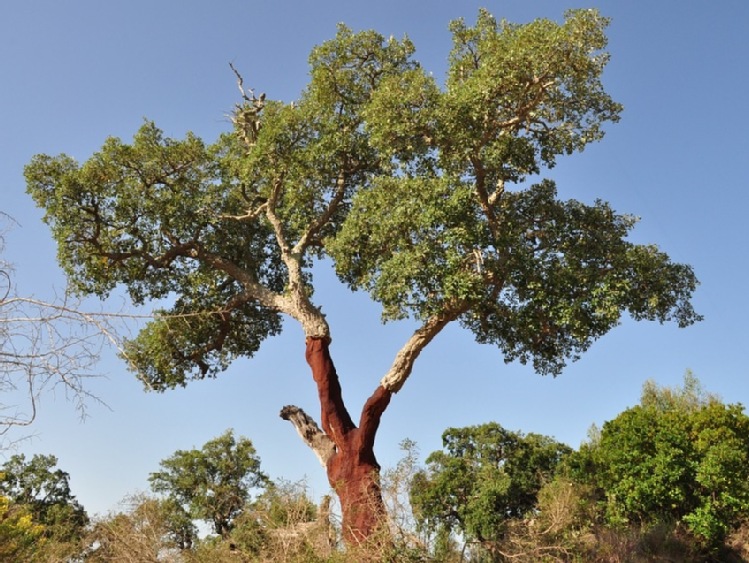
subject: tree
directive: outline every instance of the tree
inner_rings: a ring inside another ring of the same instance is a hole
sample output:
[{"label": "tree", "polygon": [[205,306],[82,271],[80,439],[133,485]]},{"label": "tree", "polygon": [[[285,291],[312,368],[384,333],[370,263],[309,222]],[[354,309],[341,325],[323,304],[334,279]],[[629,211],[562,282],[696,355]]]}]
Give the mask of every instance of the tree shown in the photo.
[{"label": "tree", "polygon": [[495,422],[464,428],[449,428],[442,435],[444,451],[431,452],[426,461],[427,470],[416,474],[412,482],[411,500],[420,525],[442,534],[460,533],[468,542],[477,542],[489,550],[502,539],[511,520],[524,517],[536,507],[538,491],[553,477],[556,468],[564,456],[572,452],[569,447],[545,436],[508,431]]},{"label": "tree", "polygon": [[44,527],[34,521],[27,507],[16,505],[8,497],[0,495],[0,560],[21,562],[32,561],[40,542],[44,541]]},{"label": "tree", "polygon": [[608,521],[615,523],[640,523],[681,522],[707,547],[720,547],[728,533],[740,525],[749,515],[749,418],[740,404],[725,404],[717,398],[703,392],[696,378],[688,373],[682,388],[661,388],[650,382],[645,385],[640,404],[627,410],[604,424],[597,439],[581,448],[577,465],[582,471],[581,479],[597,486],[606,502]]},{"label": "tree", "polygon": [[[251,490],[266,486],[267,478],[260,470],[260,461],[250,440],[243,437],[235,439],[231,430],[208,442],[199,450],[178,451],[160,463],[162,470],[151,474],[149,478],[153,492],[164,493],[194,519],[206,520],[212,524],[216,534],[225,537],[231,531],[234,518],[239,514],[250,497]],[[183,547],[189,547],[189,542],[182,541]]]},{"label": "tree", "polygon": [[[191,133],[182,140],[167,138],[151,121],[144,124],[130,145],[112,137],[82,166],[69,156],[35,156],[25,170],[29,192],[41,207],[58,243],[60,263],[79,292],[104,296],[121,284],[135,303],[175,296],[172,308],[161,310],[126,347],[125,356],[150,389],[164,390],[216,375],[239,356],[253,356],[264,339],[280,332],[282,315],[299,321],[306,338],[306,355],[319,396],[322,428],[306,413],[291,405],[282,412],[320,459],[341,502],[346,540],[352,543],[370,537],[385,517],[373,444],[380,420],[392,397],[405,384],[421,351],[451,322],[472,331],[478,342],[496,345],[508,361],[532,362],[537,372],[555,374],[618,323],[622,314],[686,326],[700,319],[689,302],[697,282],[690,266],[674,263],[654,246],[636,245],[626,239],[636,220],[597,200],[593,205],[557,199],[555,184],[547,178],[528,186],[525,179],[555,165],[557,156],[572,153],[603,137],[604,123],[617,121],[621,108],[603,89],[607,20],[593,10],[569,11],[563,24],[541,19],[521,26],[497,20],[482,10],[473,28],[460,20],[452,23],[453,45],[444,87],[414,60],[413,43],[340,27],[335,38],[312,50],[310,83],[294,103],[272,101],[239,83],[243,98],[233,114],[234,129],[209,146]],[[339,277],[354,290],[366,290],[382,307],[384,320],[410,319],[416,327],[363,407],[357,424],[343,401],[340,381],[330,354],[331,330],[313,295],[313,265],[321,258],[332,259]]]},{"label": "tree", "polygon": [[[98,400],[86,390],[85,380],[96,375],[95,369],[103,345],[115,331],[113,316],[86,312],[81,307],[81,303],[66,291],[53,300],[47,301],[20,293],[15,284],[13,265],[0,257],[0,434],[1,438],[7,436],[13,428],[31,425],[36,417],[39,397],[45,390],[62,387],[67,397],[73,400],[77,409],[85,416],[86,399]],[[3,224],[0,234],[0,256],[4,250],[5,223],[13,223],[12,219],[0,210],[0,220]],[[8,446],[8,442],[0,442],[0,449]]]},{"label": "tree", "polygon": [[69,542],[79,540],[89,520],[84,508],[71,493],[69,482],[69,474],[56,467],[58,459],[52,455],[34,455],[28,463],[23,453],[12,456],[2,467],[0,481],[0,494],[8,498],[14,503],[27,509],[35,523],[44,527],[44,536],[59,542]]}]

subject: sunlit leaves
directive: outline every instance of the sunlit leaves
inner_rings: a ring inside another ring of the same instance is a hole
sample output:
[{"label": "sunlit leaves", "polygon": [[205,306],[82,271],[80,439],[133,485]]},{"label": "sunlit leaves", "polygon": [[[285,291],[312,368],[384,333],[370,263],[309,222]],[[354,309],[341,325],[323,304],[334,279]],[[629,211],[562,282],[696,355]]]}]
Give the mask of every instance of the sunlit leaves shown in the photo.
[{"label": "sunlit leaves", "polygon": [[200,309],[205,303],[191,303],[181,300],[174,308],[167,312],[157,313],[157,318],[149,322],[134,339],[126,342],[123,355],[139,375],[147,390],[163,391],[167,389],[185,385],[191,380],[215,376],[239,356],[251,354],[257,351],[264,337],[280,333],[281,321],[277,314],[260,309],[252,304],[222,312]]},{"label": "sunlit leaves", "polygon": [[568,447],[546,436],[508,431],[495,423],[488,423],[479,426],[447,429],[443,434],[443,451],[432,452],[427,459],[427,470],[416,474],[411,489],[411,501],[420,524],[428,529],[462,533],[468,540],[495,541],[502,537],[508,520],[522,517],[536,506],[538,492],[545,481],[550,479],[562,458],[571,451]]},{"label": "sunlit leaves", "polygon": [[552,166],[557,155],[583,149],[589,143],[602,137],[602,124],[617,120],[621,107],[606,94],[601,83],[601,77],[607,58],[603,50],[606,45],[605,29],[607,20],[591,9],[569,12],[563,24],[541,19],[522,26],[498,21],[482,10],[474,27],[469,27],[461,20],[452,23],[454,44],[445,91],[440,97],[433,136],[435,143],[443,152],[443,166],[472,172],[468,162],[481,160],[481,167],[496,179],[514,181],[529,173],[539,171],[542,165]]},{"label": "sunlit leaves", "polygon": [[615,523],[642,521],[648,523],[673,520],[682,521],[705,544],[719,546],[728,533],[749,514],[749,420],[740,404],[726,404],[714,397],[701,392],[693,376],[688,374],[683,388],[670,389],[648,384],[644,389],[641,404],[627,410],[604,425],[599,439],[581,449],[581,456],[589,461],[587,477],[605,493],[608,518]]},{"label": "sunlit leaves", "polygon": [[[45,217],[60,245],[61,262],[74,282],[82,291],[106,295],[118,282],[127,284],[134,299],[140,301],[147,297],[161,297],[177,286],[175,272],[185,274],[184,258],[171,251],[176,241],[190,242],[206,226],[207,210],[216,207],[220,192],[212,183],[212,166],[204,144],[192,135],[180,142],[164,138],[152,123],[146,123],[135,136],[131,146],[111,137],[98,152],[81,167],[64,155],[53,158],[39,155],[25,168],[29,191],[47,212]],[[151,266],[156,264],[172,266],[172,273]]]},{"label": "sunlit leaves", "polygon": [[313,50],[309,58],[311,69],[311,82],[306,94],[320,105],[345,113],[353,113],[361,109],[361,105],[365,104],[383,77],[414,67],[415,63],[410,58],[414,51],[414,45],[407,39],[399,41],[392,38],[386,41],[379,33],[372,31],[354,33],[344,25],[340,25],[335,39],[324,43]]},{"label": "sunlit leaves", "polygon": [[478,206],[472,184],[445,177],[421,178],[400,177],[376,181],[371,189],[358,194],[344,228],[328,248],[337,261],[338,272],[351,286],[367,289],[383,306],[384,320],[412,315],[421,319],[461,306],[468,310],[460,318],[462,324],[474,332],[479,341],[497,345],[509,360],[531,361],[540,373],[559,373],[567,358],[575,358],[596,339],[618,324],[624,310],[629,310],[634,317],[689,324],[698,318],[688,300],[697,283],[689,267],[671,263],[667,256],[654,247],[637,246],[625,240],[636,219],[616,213],[602,201],[589,206],[577,201],[559,201],[554,184],[548,180],[524,190],[505,193],[495,213],[496,236]]},{"label": "sunlit leaves", "polygon": [[607,20],[591,9],[569,12],[563,24],[541,19],[522,26],[498,21],[482,10],[473,28],[460,19],[451,25],[454,43],[448,76],[444,89],[420,67],[384,78],[365,111],[367,133],[393,169],[392,176],[376,178],[368,189],[359,191],[353,198],[351,211],[336,238],[326,245],[336,262],[339,275],[353,287],[367,290],[383,307],[384,320],[413,316],[421,320],[440,314],[461,314],[461,321],[480,341],[498,345],[507,360],[531,361],[540,373],[559,373],[567,358],[575,358],[617,323],[627,309],[635,319],[675,320],[683,327],[699,319],[688,301],[697,284],[690,267],[673,263],[655,247],[632,245],[626,239],[635,219],[614,212],[607,204],[557,200],[554,184],[548,180],[512,191],[509,185],[554,164],[557,156],[579,150],[602,137],[604,123],[618,120],[620,106],[605,93],[600,79],[608,58],[604,51]]},{"label": "sunlit leaves", "polygon": [[[674,263],[656,247],[633,245],[626,238],[635,221],[604,204],[559,200],[551,180],[526,185],[527,178],[553,166],[558,156],[581,150],[603,136],[605,124],[617,121],[621,108],[602,88],[608,20],[594,10],[570,10],[561,23],[543,19],[520,25],[496,20],[483,9],[472,27],[460,19],[451,24],[453,43],[446,79],[435,78],[415,60],[415,48],[409,39],[386,38],[373,31],[355,32],[342,25],[334,38],[311,51],[309,84],[294,103],[246,97],[234,110],[235,131],[208,146],[191,134],[179,141],[165,137],[151,122],[144,125],[129,144],[113,138],[81,166],[67,156],[37,156],[26,169],[29,191],[43,208],[59,246],[60,261],[80,291],[104,296],[121,283],[136,303],[167,298],[176,303],[132,341],[127,354],[153,389],[182,385],[191,378],[215,375],[237,356],[254,354],[262,340],[280,330],[279,312],[301,319],[313,315],[313,258],[331,257],[339,277],[353,289],[366,290],[383,308],[383,319],[459,320],[479,341],[498,345],[507,361],[532,362],[539,373],[557,373],[629,312],[635,319],[674,321],[683,327],[699,319],[689,302],[698,282],[689,266]],[[328,331],[323,318],[314,330]]]},{"label": "sunlit leaves", "polygon": [[469,185],[457,185],[444,178],[380,178],[369,191],[358,193],[351,212],[339,236],[328,244],[328,249],[337,260],[338,273],[354,287],[363,287],[371,291],[374,298],[384,305],[384,319],[401,318],[413,313],[422,319],[434,314],[456,302],[470,298],[482,284],[471,250],[475,246],[483,228],[480,223],[470,220],[477,212]]},{"label": "sunlit leaves", "polygon": [[279,292],[286,282],[270,241],[267,225],[220,221],[220,216],[240,213],[239,198],[215,157],[222,154],[223,146],[207,147],[191,134],[182,142],[167,138],[151,123],[145,123],[129,145],[117,139],[109,139],[98,153],[81,166],[65,155],[56,157],[38,156],[26,168],[29,191],[46,210],[46,219],[59,243],[60,260],[78,290],[106,296],[117,284],[124,284],[135,303],[164,298],[173,293],[182,296],[174,309],[186,331],[149,327],[129,348],[131,365],[137,367],[153,389],[185,383],[186,373],[193,370],[199,375],[214,374],[237,355],[254,353],[263,337],[280,330],[277,315],[253,305],[225,315],[237,324],[230,327],[220,309],[229,307],[241,288],[226,271],[208,267],[197,255],[215,254],[239,268],[251,270],[256,279]]},{"label": "sunlit leaves", "polygon": [[162,493],[183,507],[192,518],[204,520],[212,524],[217,535],[226,535],[231,530],[233,520],[241,511],[255,489],[265,486],[267,478],[260,468],[260,460],[250,440],[243,437],[235,438],[230,429],[220,436],[205,443],[201,449],[180,450],[160,462],[161,470],[151,474],[149,480],[154,491]]}]

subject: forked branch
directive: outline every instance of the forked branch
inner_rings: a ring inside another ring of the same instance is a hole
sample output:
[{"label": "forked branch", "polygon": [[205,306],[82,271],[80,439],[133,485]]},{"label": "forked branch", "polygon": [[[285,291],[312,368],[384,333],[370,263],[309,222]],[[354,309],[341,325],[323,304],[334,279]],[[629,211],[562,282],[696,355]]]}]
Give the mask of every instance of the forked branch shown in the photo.
[{"label": "forked branch", "polygon": [[96,367],[102,350],[108,341],[118,347],[118,341],[112,325],[113,319],[104,314],[93,314],[82,311],[77,303],[70,303],[66,297],[58,301],[49,303],[37,299],[20,297],[13,294],[11,288],[0,301],[0,390],[2,394],[0,405],[0,435],[5,435],[12,427],[29,426],[36,419],[39,397],[45,391],[62,387],[66,396],[71,399],[81,416],[85,417],[87,404],[90,400],[103,403],[86,389],[85,380],[97,376]]}]

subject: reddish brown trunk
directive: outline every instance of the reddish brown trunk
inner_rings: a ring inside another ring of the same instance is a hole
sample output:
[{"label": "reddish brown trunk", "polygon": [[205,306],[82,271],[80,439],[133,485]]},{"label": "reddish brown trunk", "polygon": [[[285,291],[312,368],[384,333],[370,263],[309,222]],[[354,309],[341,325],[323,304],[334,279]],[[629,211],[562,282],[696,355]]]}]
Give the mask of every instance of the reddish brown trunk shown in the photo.
[{"label": "reddish brown trunk", "polygon": [[[380,467],[372,455],[370,460],[361,459],[354,451],[340,450],[332,457],[327,467],[328,480],[338,495],[341,503],[344,540],[350,545],[364,542],[376,533],[385,520],[385,512],[379,480]],[[352,434],[358,434],[358,430],[354,430]]]},{"label": "reddish brown trunk", "polygon": [[340,383],[328,350],[329,340],[316,338],[307,338],[306,358],[311,368],[318,390],[322,412],[322,425],[324,432],[335,442],[336,450],[327,463],[327,474],[331,486],[337,493],[341,502],[344,539],[348,544],[357,544],[370,539],[385,521],[385,510],[379,481],[380,469],[373,451],[374,443],[381,416],[390,401],[391,393],[380,386],[367,401],[362,410],[359,427],[355,426],[343,402]]}]

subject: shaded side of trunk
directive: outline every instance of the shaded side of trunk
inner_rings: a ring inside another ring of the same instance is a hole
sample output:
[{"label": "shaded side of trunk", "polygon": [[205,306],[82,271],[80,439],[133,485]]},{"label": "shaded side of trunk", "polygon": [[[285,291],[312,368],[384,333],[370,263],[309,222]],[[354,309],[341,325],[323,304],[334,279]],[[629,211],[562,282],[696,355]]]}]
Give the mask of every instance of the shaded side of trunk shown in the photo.
[{"label": "shaded side of trunk", "polygon": [[380,484],[380,468],[378,464],[361,460],[356,456],[338,452],[330,461],[327,468],[329,482],[339,497],[342,513],[342,528],[344,540],[350,545],[364,543],[378,532],[386,521],[386,514]]},{"label": "shaded side of trunk", "polygon": [[344,404],[339,380],[329,353],[329,340],[322,338],[307,338],[306,358],[312,370],[313,377],[317,385],[322,413],[322,429],[335,443],[335,452],[327,459],[326,468],[330,484],[339,496],[342,510],[344,540],[350,545],[366,542],[385,524],[386,513],[380,483],[380,467],[375,457],[373,447],[381,416],[389,403],[392,393],[380,385],[363,407],[358,428],[353,422]]}]

